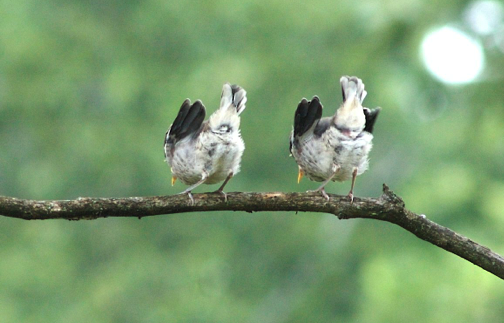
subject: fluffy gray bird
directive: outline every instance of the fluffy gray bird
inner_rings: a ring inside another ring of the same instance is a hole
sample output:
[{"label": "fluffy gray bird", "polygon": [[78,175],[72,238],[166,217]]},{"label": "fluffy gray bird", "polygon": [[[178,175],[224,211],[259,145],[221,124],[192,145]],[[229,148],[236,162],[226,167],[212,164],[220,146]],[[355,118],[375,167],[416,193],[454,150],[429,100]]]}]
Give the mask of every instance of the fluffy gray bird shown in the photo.
[{"label": "fluffy gray bird", "polygon": [[290,140],[290,152],[295,159],[299,167],[298,183],[305,174],[312,181],[322,182],[321,186],[314,191],[320,192],[329,201],[329,197],[324,188],[329,181],[343,181],[352,180],[351,188],[348,196],[353,203],[353,193],[356,177],[366,171],[368,167],[368,155],[372,147],[373,127],[380,110],[380,108],[372,110],[363,107],[362,103],[367,93],[361,79],[355,77],[343,76],[340,80],[343,97],[343,102],[333,117],[321,118],[322,106],[318,97],[314,96],[312,100],[308,102],[304,97],[300,102],[295,113],[294,126]]},{"label": "fluffy gray bird", "polygon": [[245,146],[239,130],[240,122],[240,113],[244,110],[247,99],[245,90],[239,86],[226,83],[223,87],[219,109],[212,114],[208,121],[203,122],[205,117],[205,108],[200,99],[193,103],[188,99],[184,101],[175,120],[166,133],[164,144],[164,149],[166,160],[171,167],[172,177],[172,186],[178,178],[184,184],[191,186],[180,194],[187,193],[193,205],[194,201],[191,191],[201,184],[213,184],[225,181],[216,192],[222,193],[227,201],[227,195],[223,190],[228,181],[239,172],[241,159]]}]

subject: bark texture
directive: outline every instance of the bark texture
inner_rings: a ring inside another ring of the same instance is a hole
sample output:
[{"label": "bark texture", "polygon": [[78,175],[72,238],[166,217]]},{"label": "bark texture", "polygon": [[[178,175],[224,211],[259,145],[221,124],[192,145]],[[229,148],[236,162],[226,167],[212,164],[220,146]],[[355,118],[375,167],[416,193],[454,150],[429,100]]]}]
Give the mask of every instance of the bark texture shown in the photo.
[{"label": "bark texture", "polygon": [[187,194],[167,196],[117,198],[80,198],[73,200],[58,200],[42,201],[18,199],[9,197],[0,197],[0,215],[28,220],[64,219],[71,220],[89,220],[110,217],[139,217],[188,212],[221,211],[243,211],[250,212],[273,211],[314,212],[330,213],[341,219],[364,218],[391,222],[409,231],[418,237],[465,259],[504,280],[504,258],[485,247],[455,232],[428,219],[423,215],[416,214],[406,209],[403,200],[384,185],[382,195],[378,198],[354,198],[354,203],[350,204],[348,197],[328,194],[331,198],[329,202],[318,193],[244,192],[227,193],[227,202],[222,194],[214,193],[193,194],[195,202],[192,206]]}]

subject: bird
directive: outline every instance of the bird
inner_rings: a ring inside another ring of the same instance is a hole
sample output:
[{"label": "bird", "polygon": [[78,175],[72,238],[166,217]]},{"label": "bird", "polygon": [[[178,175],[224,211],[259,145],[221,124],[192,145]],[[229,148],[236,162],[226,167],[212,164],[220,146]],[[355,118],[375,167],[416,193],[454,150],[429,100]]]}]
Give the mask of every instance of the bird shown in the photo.
[{"label": "bird", "polygon": [[326,184],[331,181],[344,181],[351,180],[351,188],[348,194],[351,203],[353,203],[356,177],[367,171],[369,164],[368,155],[372,147],[373,129],[376,120],[381,108],[371,109],[362,106],[363,101],[367,94],[362,80],[354,76],[344,76],[340,78],[343,101],[333,116],[321,118],[323,107],[318,96],[314,96],[311,101],[304,98],[299,103],[295,113],[293,129],[290,138],[290,151],[298,165],[298,184],[305,174],[310,180],[323,183],[316,190],[308,192],[318,192],[329,201],[329,197],[325,190]]},{"label": "bird", "polygon": [[182,104],[178,114],[166,133],[164,140],[164,148],[165,160],[171,168],[172,178],[171,184],[174,185],[177,179],[190,187],[179,194],[188,194],[192,205],[194,205],[194,200],[191,191],[202,184],[214,184],[224,181],[216,192],[223,194],[226,202],[228,196],[223,190],[230,179],[240,171],[240,165],[245,146],[240,133],[240,114],[245,110],[247,100],[246,91],[238,85],[226,83],[223,86],[219,108],[205,121],[205,107],[199,99],[193,103],[187,98]]}]

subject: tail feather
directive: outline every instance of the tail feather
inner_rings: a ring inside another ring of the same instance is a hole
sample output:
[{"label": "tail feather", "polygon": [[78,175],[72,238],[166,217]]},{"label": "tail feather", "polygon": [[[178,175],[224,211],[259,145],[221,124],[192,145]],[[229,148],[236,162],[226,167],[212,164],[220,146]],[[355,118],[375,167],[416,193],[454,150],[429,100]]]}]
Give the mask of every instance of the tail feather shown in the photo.
[{"label": "tail feather", "polygon": [[362,80],[354,76],[343,76],[340,80],[343,98],[343,102],[340,107],[336,112],[334,119],[336,128],[351,138],[355,138],[364,128],[366,123],[366,119],[363,110],[362,103],[367,93],[364,88]]},{"label": "tail feather", "polygon": [[343,76],[340,80],[342,91],[343,100],[344,102],[353,98],[354,97],[358,99],[362,103],[365,98],[367,94],[364,87],[362,80],[356,77]]},{"label": "tail feather", "polygon": [[220,107],[222,109],[226,109],[232,106],[236,109],[238,116],[246,107],[245,103],[247,102],[246,91],[241,87],[235,84],[231,85],[227,82],[223,87],[222,91]]},{"label": "tail feather", "polygon": [[240,119],[239,115],[245,108],[245,104],[247,100],[245,90],[237,85],[231,85],[227,83],[223,86],[221,98],[220,108],[211,115],[209,119],[209,125],[212,130],[212,132],[221,134],[232,133],[239,133]]}]

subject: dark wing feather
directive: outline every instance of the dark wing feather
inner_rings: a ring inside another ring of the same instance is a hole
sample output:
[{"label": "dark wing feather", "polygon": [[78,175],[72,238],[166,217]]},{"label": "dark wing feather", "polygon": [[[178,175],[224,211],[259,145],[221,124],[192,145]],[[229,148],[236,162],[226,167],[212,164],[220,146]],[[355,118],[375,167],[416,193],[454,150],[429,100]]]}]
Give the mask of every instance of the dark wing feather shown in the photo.
[{"label": "dark wing feather", "polygon": [[183,103],[176,118],[173,123],[169,131],[166,141],[173,143],[182,139],[196,132],[200,129],[205,117],[205,108],[202,103],[202,102],[198,100],[191,105],[190,99],[186,99]]},{"label": "dark wing feather", "polygon": [[314,96],[312,100],[308,101],[304,98],[302,99],[297,108],[295,113],[294,124],[294,136],[300,136],[307,132],[313,125],[319,121],[322,115],[322,106],[318,97]]},{"label": "dark wing feather", "polygon": [[327,117],[320,119],[320,120],[314,129],[314,134],[316,137],[320,137],[333,123],[333,118],[329,117]]},{"label": "dark wing feather", "polygon": [[378,115],[381,110],[382,109],[378,108],[371,110],[367,108],[364,108],[364,113],[366,121],[364,131],[371,133],[373,132],[373,127]]}]

